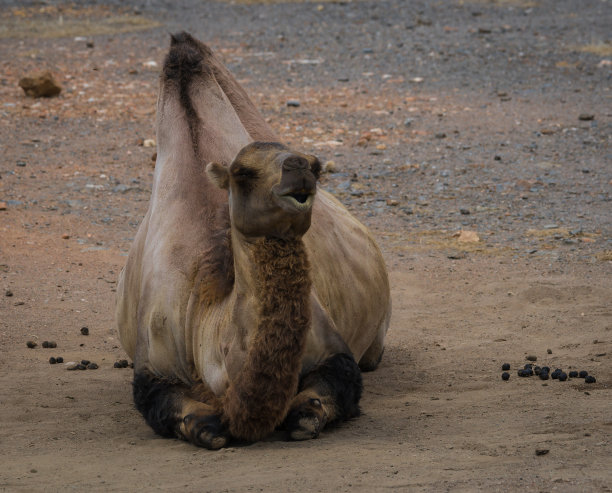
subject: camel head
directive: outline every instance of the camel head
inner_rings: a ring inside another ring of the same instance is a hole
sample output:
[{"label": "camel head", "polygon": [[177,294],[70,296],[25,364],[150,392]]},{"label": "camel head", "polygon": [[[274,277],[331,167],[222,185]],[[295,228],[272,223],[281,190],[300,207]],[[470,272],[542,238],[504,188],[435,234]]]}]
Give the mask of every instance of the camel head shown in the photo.
[{"label": "camel head", "polygon": [[209,163],[206,170],[211,181],[221,188],[229,190],[229,203],[232,226],[247,238],[260,237],[269,237],[285,239],[300,238],[310,227],[312,208],[316,191],[316,183],[320,173],[321,164],[316,157],[289,150],[286,146],[276,143],[253,142],[244,147],[237,155],[229,167],[216,163]]}]

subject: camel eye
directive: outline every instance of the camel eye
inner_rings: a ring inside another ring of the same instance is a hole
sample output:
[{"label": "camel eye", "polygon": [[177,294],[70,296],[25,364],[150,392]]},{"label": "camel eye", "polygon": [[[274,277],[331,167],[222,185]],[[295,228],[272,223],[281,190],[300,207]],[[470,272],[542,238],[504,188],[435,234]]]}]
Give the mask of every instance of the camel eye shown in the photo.
[{"label": "camel eye", "polygon": [[233,176],[238,182],[243,181],[256,179],[258,177],[258,173],[255,169],[244,166],[240,166],[231,172]]}]

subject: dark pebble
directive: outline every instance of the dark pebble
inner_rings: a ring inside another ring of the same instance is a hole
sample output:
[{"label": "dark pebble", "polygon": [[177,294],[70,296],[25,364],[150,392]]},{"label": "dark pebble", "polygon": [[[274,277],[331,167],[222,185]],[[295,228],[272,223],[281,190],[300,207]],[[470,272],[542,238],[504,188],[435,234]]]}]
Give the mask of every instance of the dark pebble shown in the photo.
[{"label": "dark pebble", "polygon": [[566,381],[568,377],[566,373],[565,372],[561,372],[558,377],[558,380],[561,381]]},{"label": "dark pebble", "polygon": [[534,362],[537,361],[537,356],[533,355],[529,355],[525,358],[529,361],[530,361]]},{"label": "dark pebble", "polygon": [[540,379],[543,380],[548,380],[549,378],[549,373],[547,372],[541,372],[539,376]]},{"label": "dark pebble", "polygon": [[579,372],[579,377],[582,378],[586,378],[588,376],[588,372],[583,370]]},{"label": "dark pebble", "polygon": [[505,381],[509,380],[510,376],[510,374],[506,372],[503,372],[501,376],[504,381]]},{"label": "dark pebble", "polygon": [[51,364],[55,364],[57,363],[57,359],[54,357],[50,357],[49,359],[49,363]]},{"label": "dark pebble", "polygon": [[64,361],[63,357],[56,357],[56,361],[59,365],[59,363],[63,363]]},{"label": "dark pebble", "polygon": [[535,453],[537,456],[541,456],[545,455],[549,453],[549,449],[536,449]]},{"label": "dark pebble", "polygon": [[584,114],[580,114],[578,118],[579,118],[580,121],[590,121],[594,120],[594,115],[592,114],[582,113]]},{"label": "dark pebble", "polygon": [[502,366],[502,370],[505,371],[510,370],[510,368],[511,368],[509,363],[504,363]]},{"label": "dark pebble", "polygon": [[589,383],[588,384],[592,383],[596,383],[596,378],[590,375],[589,375],[585,377],[585,383]]},{"label": "dark pebble", "polygon": [[89,331],[88,327],[82,327],[80,331],[82,335],[86,335],[85,336],[89,335]]},{"label": "dark pebble", "polygon": [[297,100],[288,100],[286,103],[287,106],[290,107],[299,107],[301,103]]},{"label": "dark pebble", "polygon": [[92,370],[98,369],[99,368],[97,364],[93,362],[91,362],[87,365],[87,369]]},{"label": "dark pebble", "polygon": [[552,350],[551,349],[547,349],[547,354],[552,354]]},{"label": "dark pebble", "polygon": [[90,360],[87,360],[85,359],[81,361],[81,364],[85,366],[89,365],[90,364]]},{"label": "dark pebble", "polygon": [[437,133],[436,132],[435,137],[439,139],[443,139],[446,138],[446,133],[440,132],[441,133]]},{"label": "dark pebble", "polygon": [[569,377],[572,378],[578,378],[579,374],[578,375],[578,371],[570,371],[569,373]]},{"label": "dark pebble", "polygon": [[28,348],[35,348],[37,345],[37,343],[33,341],[27,341],[26,345],[27,345]]},{"label": "dark pebble", "polygon": [[6,290],[5,292],[5,296],[7,297],[11,297],[13,296],[13,292],[10,290]]}]

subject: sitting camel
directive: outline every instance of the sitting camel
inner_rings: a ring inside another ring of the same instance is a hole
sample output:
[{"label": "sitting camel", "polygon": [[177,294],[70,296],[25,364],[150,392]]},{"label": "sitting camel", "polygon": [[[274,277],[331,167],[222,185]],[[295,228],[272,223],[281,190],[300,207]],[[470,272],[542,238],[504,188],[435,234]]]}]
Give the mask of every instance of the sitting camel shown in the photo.
[{"label": "sitting camel", "polygon": [[134,362],[134,403],[154,431],[163,436],[178,437],[212,450],[225,446],[231,438],[250,441],[262,439],[278,428],[284,429],[291,440],[316,438],[325,425],[358,416],[362,387],[361,370],[373,370],[380,360],[391,311],[388,277],[382,255],[366,228],[329,194],[316,188],[321,166],[316,157],[291,150],[280,143],[239,84],[208,47],[184,32],[172,37],[171,46],[162,70],[157,108],[158,153],[150,205],[138,231],[118,283],[116,318],[122,345]]}]

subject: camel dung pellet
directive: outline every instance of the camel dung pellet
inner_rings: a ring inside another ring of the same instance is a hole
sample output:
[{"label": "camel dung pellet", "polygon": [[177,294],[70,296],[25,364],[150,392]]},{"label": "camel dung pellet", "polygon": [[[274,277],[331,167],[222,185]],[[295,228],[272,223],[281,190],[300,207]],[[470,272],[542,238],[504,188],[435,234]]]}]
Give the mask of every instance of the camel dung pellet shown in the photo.
[{"label": "camel dung pellet", "polygon": [[531,369],[529,370],[533,369],[533,365],[529,363],[530,364],[525,364],[524,367],[524,369]]},{"label": "camel dung pellet", "polygon": [[82,361],[81,359],[81,364],[85,366],[89,365],[90,364],[90,360],[83,359]]},{"label": "camel dung pellet", "polygon": [[558,380],[561,381],[566,381],[568,377],[568,376],[565,372],[561,372],[558,377]]},{"label": "camel dung pellet", "polygon": [[86,326],[82,327],[80,331],[82,335],[86,336],[89,335],[89,331],[88,327],[84,327]]},{"label": "camel dung pellet", "polygon": [[505,381],[509,380],[510,376],[511,375],[507,372],[503,372],[501,376],[504,381]]},{"label": "camel dung pellet", "polygon": [[59,356],[61,357],[56,357],[56,362],[59,363],[63,363],[64,361],[63,357]]},{"label": "camel dung pellet", "polygon": [[539,376],[542,370],[541,367],[537,366],[536,365],[534,369],[533,369],[536,376]]},{"label": "camel dung pellet", "polygon": [[550,373],[550,367],[546,366],[545,366],[541,368],[541,372],[543,372]]},{"label": "camel dung pellet", "polygon": [[49,359],[49,363],[52,364],[56,364],[57,362],[56,358],[54,357],[50,357]]},{"label": "camel dung pellet", "polygon": [[124,359],[122,360],[120,360],[120,365],[121,363],[122,368],[127,368],[129,365],[128,361]]},{"label": "camel dung pellet", "polygon": [[510,370],[511,367],[509,363],[504,363],[502,366],[502,370],[505,371]]},{"label": "camel dung pellet", "polygon": [[99,368],[97,364],[93,362],[91,362],[87,365],[87,369],[92,370],[98,369]]},{"label": "camel dung pellet", "polygon": [[114,363],[113,367],[116,368],[122,368],[121,364],[118,361]]},{"label": "camel dung pellet", "polygon": [[588,384],[592,383],[596,383],[596,378],[591,375],[587,375],[585,378],[585,383],[589,383]]},{"label": "camel dung pellet", "polygon": [[579,372],[579,377],[582,378],[586,378],[588,376],[588,372],[584,370],[583,370]]},{"label": "camel dung pellet", "polygon": [[48,348],[49,346],[49,342],[47,341],[43,341],[42,343],[42,347],[44,348]]},{"label": "camel dung pellet", "polygon": [[530,361],[534,362],[537,361],[537,356],[533,355],[529,355],[525,358],[529,361]]},{"label": "camel dung pellet", "polygon": [[578,371],[573,370],[575,371],[570,371],[569,373],[569,377],[572,378],[578,378],[579,374]]},{"label": "camel dung pellet", "polygon": [[75,369],[80,370],[86,370],[87,368],[86,366],[81,363],[82,364],[77,364],[76,366],[77,368]]},{"label": "camel dung pellet", "polygon": [[543,380],[548,380],[549,378],[549,373],[547,372],[541,372],[539,376],[540,379]]},{"label": "camel dung pellet", "polygon": [[37,347],[37,343],[33,341],[27,341],[26,344],[28,348],[33,348]]}]

